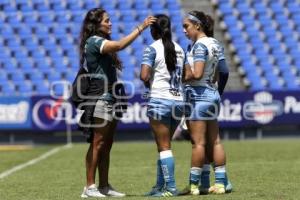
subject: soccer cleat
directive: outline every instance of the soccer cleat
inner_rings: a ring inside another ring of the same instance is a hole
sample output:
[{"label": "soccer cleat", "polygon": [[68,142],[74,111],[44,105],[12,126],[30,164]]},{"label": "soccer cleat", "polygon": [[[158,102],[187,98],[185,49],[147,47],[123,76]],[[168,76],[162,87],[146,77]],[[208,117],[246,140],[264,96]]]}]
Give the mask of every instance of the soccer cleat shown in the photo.
[{"label": "soccer cleat", "polygon": [[150,196],[154,195],[163,191],[163,187],[159,187],[156,185],[152,187],[151,191],[147,192],[144,196]]},{"label": "soccer cleat", "polygon": [[199,195],[200,193],[198,185],[192,184],[189,185],[178,194],[182,195]]},{"label": "soccer cleat", "polygon": [[200,189],[200,195],[207,195],[209,192],[209,188],[204,187],[200,186],[199,191]]},{"label": "soccer cleat", "polygon": [[175,189],[166,189],[162,191],[155,194],[151,195],[151,197],[171,197],[178,196],[179,194],[177,190],[178,189],[173,188]]},{"label": "soccer cleat", "polygon": [[218,183],[214,185],[209,188],[208,192],[211,194],[224,194],[225,192],[225,186],[222,184],[218,184]]},{"label": "soccer cleat", "polygon": [[84,187],[83,193],[81,194],[81,198],[95,197],[97,198],[106,197],[105,195],[101,194],[95,184],[92,185],[88,187]]},{"label": "soccer cleat", "polygon": [[107,196],[116,197],[122,197],[126,196],[125,194],[117,191],[109,184],[109,185],[103,188],[99,188],[99,191],[103,194]]},{"label": "soccer cleat", "polygon": [[233,189],[233,187],[230,181],[228,179],[228,182],[226,186],[225,187],[225,192],[227,193],[231,193]]}]

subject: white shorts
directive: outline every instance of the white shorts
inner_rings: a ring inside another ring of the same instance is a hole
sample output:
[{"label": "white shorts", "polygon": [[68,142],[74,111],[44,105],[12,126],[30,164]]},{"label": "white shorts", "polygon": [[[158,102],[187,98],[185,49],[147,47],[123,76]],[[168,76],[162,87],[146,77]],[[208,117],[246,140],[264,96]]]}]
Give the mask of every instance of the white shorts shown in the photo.
[{"label": "white shorts", "polygon": [[103,100],[98,100],[96,103],[93,115],[93,117],[98,118],[100,118],[109,121],[113,121],[113,120],[115,116],[114,111],[113,113],[114,102]]}]

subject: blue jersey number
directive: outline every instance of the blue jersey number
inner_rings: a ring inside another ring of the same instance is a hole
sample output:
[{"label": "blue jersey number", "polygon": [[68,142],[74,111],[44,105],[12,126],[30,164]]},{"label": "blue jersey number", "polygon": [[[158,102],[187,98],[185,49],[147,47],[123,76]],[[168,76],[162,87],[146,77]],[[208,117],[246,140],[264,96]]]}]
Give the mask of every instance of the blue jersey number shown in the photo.
[{"label": "blue jersey number", "polygon": [[181,81],[182,73],[181,67],[177,66],[176,65],[176,69],[171,73],[171,77],[169,83],[170,83],[170,87],[169,92],[174,96],[180,96],[180,92],[179,90]]}]

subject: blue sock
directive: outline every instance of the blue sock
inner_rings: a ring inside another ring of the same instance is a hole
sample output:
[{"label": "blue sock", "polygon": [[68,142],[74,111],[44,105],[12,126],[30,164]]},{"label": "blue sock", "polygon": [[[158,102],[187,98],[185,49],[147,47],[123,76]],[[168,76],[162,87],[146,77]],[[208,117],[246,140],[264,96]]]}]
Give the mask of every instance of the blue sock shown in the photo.
[{"label": "blue sock", "polygon": [[168,150],[160,152],[160,159],[162,171],[165,183],[166,183],[166,188],[169,189],[173,190],[176,189],[176,185],[175,181],[174,172],[175,165],[174,162],[174,158],[171,150]]},{"label": "blue sock", "polygon": [[201,174],[201,187],[204,188],[209,188],[210,186],[210,165],[208,164],[204,164],[203,166],[203,170]]},{"label": "blue sock", "polygon": [[157,161],[157,177],[156,186],[160,188],[163,188],[165,183],[162,171],[161,162],[159,158]]},{"label": "blue sock", "polygon": [[227,186],[228,184],[228,179],[226,171],[225,174],[224,185]]},{"label": "blue sock", "polygon": [[201,178],[202,168],[194,167],[193,166],[190,170],[190,178],[189,176],[190,181],[189,179],[190,184],[199,185],[200,179]]},{"label": "blue sock", "polygon": [[217,166],[219,167],[215,167],[215,183],[219,184],[223,184],[225,185],[227,179],[226,177],[226,173],[225,166]]}]

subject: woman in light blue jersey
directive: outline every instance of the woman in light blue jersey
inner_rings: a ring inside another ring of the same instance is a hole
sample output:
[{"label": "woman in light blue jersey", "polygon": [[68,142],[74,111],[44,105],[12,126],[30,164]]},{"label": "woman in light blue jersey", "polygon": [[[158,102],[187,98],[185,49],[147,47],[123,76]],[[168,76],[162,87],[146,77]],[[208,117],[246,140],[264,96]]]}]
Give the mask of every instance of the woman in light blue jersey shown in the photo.
[{"label": "woman in light blue jersey", "polygon": [[[203,169],[210,167],[205,164],[205,153],[207,150],[207,155],[211,155],[210,160],[214,162],[215,176],[215,185],[208,188],[201,188],[201,190],[206,190],[211,193],[220,194],[225,193],[225,188],[228,183],[225,169],[226,159],[223,145],[220,143],[219,130],[217,119],[220,107],[220,96],[216,82],[217,66],[225,63],[223,49],[217,40],[212,37],[213,33],[213,21],[211,17],[202,12],[196,11],[192,11],[187,14],[183,23],[184,33],[193,43],[188,50],[186,56],[186,60],[184,73],[185,89],[185,99],[187,104],[186,115],[187,123],[192,142],[192,153],[189,186],[183,191],[195,195],[199,195],[199,189],[200,179]],[[222,91],[224,88],[218,88]]]},{"label": "woman in light blue jersey", "polygon": [[141,79],[150,90],[149,99],[147,110],[147,115],[150,120],[150,124],[155,137],[159,157],[157,163],[157,180],[156,184],[149,193],[145,194],[149,196],[162,197],[176,196],[178,194],[174,177],[174,159],[172,154],[170,141],[173,133],[183,115],[183,94],[181,80],[184,62],[184,51],[178,44],[172,41],[170,18],[165,15],[156,15],[157,21],[150,26],[152,36],[155,41],[145,49],[143,57],[141,73],[140,75]]}]

